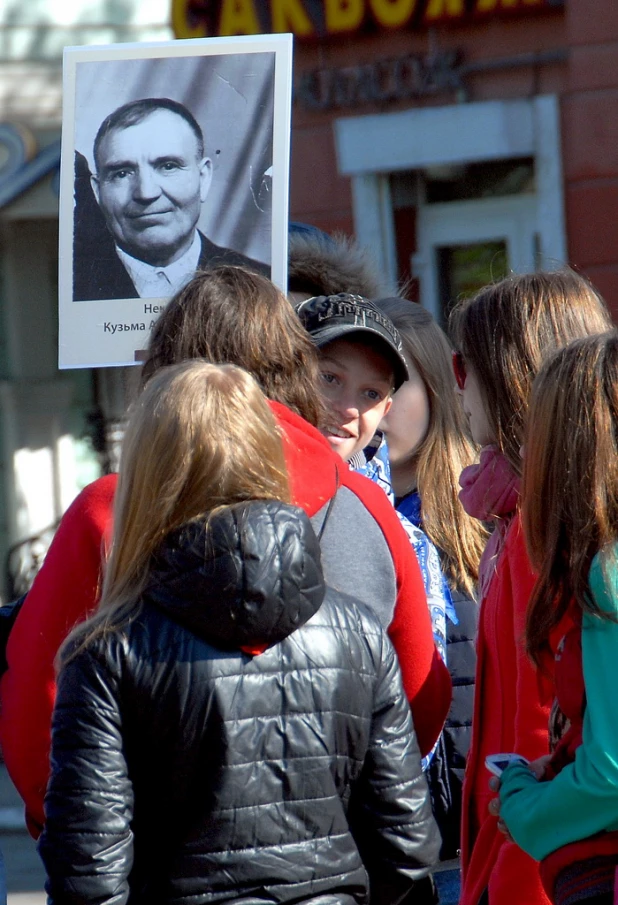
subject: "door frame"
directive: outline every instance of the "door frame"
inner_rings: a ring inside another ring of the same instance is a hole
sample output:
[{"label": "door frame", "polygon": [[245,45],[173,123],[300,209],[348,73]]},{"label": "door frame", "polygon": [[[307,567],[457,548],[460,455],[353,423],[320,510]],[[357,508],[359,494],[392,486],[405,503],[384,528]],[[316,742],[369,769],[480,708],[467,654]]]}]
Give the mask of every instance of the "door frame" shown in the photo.
[{"label": "door frame", "polygon": [[506,241],[509,271],[524,273],[536,270],[536,248],[538,244],[536,217],[537,200],[533,193],[465,201],[424,204],[419,208],[417,241],[419,250],[413,258],[413,273],[419,280],[421,302],[440,323],[443,315],[439,293],[439,281],[437,251],[440,247],[444,247],[502,240]]},{"label": "door frame", "polygon": [[401,112],[342,118],[335,121],[335,139],[339,173],[351,177],[355,233],[360,243],[372,249],[377,265],[391,282],[396,283],[396,254],[392,204],[390,194],[389,174],[397,171],[418,170],[441,164],[460,164],[513,158],[534,157],[536,180],[535,205],[536,231],[539,246],[537,260],[544,269],[555,269],[567,262],[567,255],[559,113],[559,98],[555,95],[541,95],[530,99],[479,102],[409,110]]}]

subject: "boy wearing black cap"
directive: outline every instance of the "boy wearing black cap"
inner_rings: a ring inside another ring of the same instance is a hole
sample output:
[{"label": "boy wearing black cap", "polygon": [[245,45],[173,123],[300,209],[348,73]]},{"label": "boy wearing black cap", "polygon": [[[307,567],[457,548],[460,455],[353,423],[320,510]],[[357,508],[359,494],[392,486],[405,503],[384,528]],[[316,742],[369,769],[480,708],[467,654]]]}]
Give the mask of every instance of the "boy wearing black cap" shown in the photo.
[{"label": "boy wearing black cap", "polygon": [[[410,377],[400,334],[390,319],[364,297],[347,293],[314,297],[296,304],[296,311],[318,350],[324,395],[330,420],[323,431],[330,445],[350,466],[381,486],[394,506],[387,442],[377,427],[391,407],[393,393]],[[446,609],[452,605],[449,590],[442,576],[438,552],[422,530],[409,519],[400,518],[421,568],[436,647],[445,660]],[[434,883],[429,877],[415,889],[414,902],[420,905],[437,902]],[[427,770],[434,751],[423,759],[423,769]]]},{"label": "boy wearing black cap", "polygon": [[323,431],[331,446],[345,461],[358,463],[357,458],[374,438],[380,422],[390,408],[393,394],[409,376],[400,335],[392,322],[369,301],[361,296],[344,293],[336,295],[315,297],[300,303],[295,310],[319,350],[324,397],[327,403],[329,420]]}]

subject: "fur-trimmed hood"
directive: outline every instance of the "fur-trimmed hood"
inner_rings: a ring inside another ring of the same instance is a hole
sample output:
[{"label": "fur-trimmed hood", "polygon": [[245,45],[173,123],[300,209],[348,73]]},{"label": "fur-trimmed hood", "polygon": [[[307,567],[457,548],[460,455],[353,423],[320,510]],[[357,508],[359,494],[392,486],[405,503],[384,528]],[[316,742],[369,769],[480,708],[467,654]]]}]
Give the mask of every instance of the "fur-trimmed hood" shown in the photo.
[{"label": "fur-trimmed hood", "polygon": [[393,293],[393,288],[382,274],[373,258],[370,250],[360,245],[352,238],[340,233],[331,236],[317,234],[291,234],[289,238],[288,271],[288,291],[307,293],[313,296],[334,295],[343,292],[357,294],[369,299],[379,298]]}]

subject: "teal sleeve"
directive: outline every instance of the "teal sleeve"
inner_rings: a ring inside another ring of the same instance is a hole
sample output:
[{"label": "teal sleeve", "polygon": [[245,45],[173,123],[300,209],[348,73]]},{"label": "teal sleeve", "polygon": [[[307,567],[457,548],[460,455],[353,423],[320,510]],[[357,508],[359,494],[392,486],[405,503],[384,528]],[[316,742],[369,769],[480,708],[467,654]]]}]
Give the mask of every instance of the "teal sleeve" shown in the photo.
[{"label": "teal sleeve", "polygon": [[[601,831],[618,829],[618,712],[615,695],[618,688],[618,622],[585,613],[582,626],[582,646],[584,679],[587,701],[583,727],[583,742],[576,752],[575,761],[566,767],[551,781],[539,783],[525,766],[513,765],[504,772],[500,789],[501,815],[515,841],[533,858],[540,860],[565,844],[580,840]],[[592,564],[589,577],[590,588],[597,605],[611,616],[618,619],[618,567],[613,558],[605,557],[603,565],[598,554]]]}]

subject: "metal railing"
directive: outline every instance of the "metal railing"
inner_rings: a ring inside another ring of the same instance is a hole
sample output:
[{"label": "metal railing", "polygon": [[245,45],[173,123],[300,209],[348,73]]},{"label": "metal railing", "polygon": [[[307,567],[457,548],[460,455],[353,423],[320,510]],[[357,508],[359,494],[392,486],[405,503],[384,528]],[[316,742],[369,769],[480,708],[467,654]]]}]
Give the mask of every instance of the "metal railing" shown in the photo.
[{"label": "metal railing", "polygon": [[11,601],[24,594],[30,589],[36,575],[42,564],[58,526],[59,522],[56,523],[36,533],[13,545],[8,551],[6,558],[5,572],[7,601]]}]

